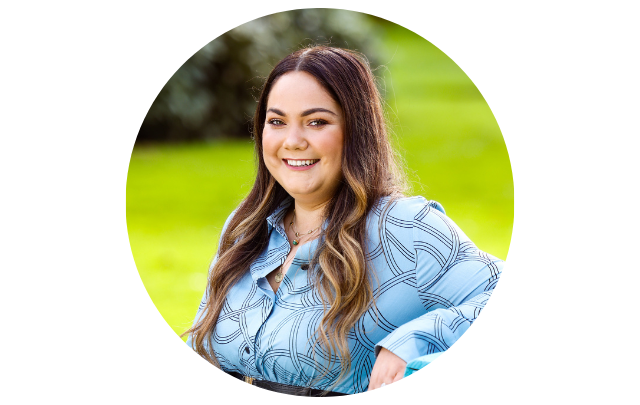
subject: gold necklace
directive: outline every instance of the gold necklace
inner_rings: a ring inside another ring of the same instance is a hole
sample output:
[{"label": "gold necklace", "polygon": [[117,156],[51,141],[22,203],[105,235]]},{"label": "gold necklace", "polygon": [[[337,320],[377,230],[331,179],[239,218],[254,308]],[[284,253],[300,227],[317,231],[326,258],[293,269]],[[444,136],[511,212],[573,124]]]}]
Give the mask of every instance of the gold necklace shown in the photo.
[{"label": "gold necklace", "polygon": [[[310,230],[305,234],[301,237],[300,233],[296,231],[294,224],[295,218],[295,210],[294,208],[292,220],[289,225],[291,231],[292,229],[297,239],[295,239],[291,242],[294,246],[299,244],[301,238],[311,234],[320,228],[320,225],[314,229]],[[286,262],[280,266],[278,271],[275,276],[275,280],[278,284],[283,280],[284,276],[283,272],[283,268]]]},{"label": "gold necklace", "polygon": [[279,283],[283,280],[284,276],[283,272],[283,268],[287,262],[286,260],[279,268],[278,271],[275,276],[275,280],[278,284]]},{"label": "gold necklace", "polygon": [[[300,232],[299,234],[296,229],[294,224],[295,218],[295,210],[294,208],[292,220],[290,223],[290,229],[293,229],[295,236],[299,239],[294,239],[292,242],[293,245],[298,245],[301,238]],[[320,226],[319,226],[314,229],[310,230],[305,234],[302,236],[306,236],[314,232],[320,228]]]}]

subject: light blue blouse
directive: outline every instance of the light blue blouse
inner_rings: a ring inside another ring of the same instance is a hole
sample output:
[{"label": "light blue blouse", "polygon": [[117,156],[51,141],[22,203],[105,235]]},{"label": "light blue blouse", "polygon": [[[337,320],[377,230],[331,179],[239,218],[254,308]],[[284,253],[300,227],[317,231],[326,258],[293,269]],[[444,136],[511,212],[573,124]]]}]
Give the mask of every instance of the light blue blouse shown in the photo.
[{"label": "light blue blouse", "polygon": [[[243,278],[230,290],[217,324],[212,344],[214,352],[223,370],[285,384],[324,389],[351,394],[366,391],[376,356],[382,346],[408,362],[422,356],[445,351],[463,334],[477,317],[489,298],[501,274],[502,261],[478,249],[446,214],[440,204],[419,196],[394,201],[384,210],[387,199],[376,205],[368,217],[367,258],[377,278],[374,284],[378,314],[371,310],[363,315],[348,335],[352,363],[349,372],[334,386],[340,370],[340,359],[333,355],[334,362],[330,368],[326,367],[329,354],[317,348],[314,355],[312,348],[314,333],[323,314],[323,307],[317,292],[309,283],[307,266],[319,242],[315,240],[300,246],[278,290],[275,294],[265,277],[283,263],[290,250],[283,224],[283,218],[292,200],[286,199],[267,219],[270,236],[268,247],[252,265]],[[196,316],[200,316],[207,298],[205,294]]]}]

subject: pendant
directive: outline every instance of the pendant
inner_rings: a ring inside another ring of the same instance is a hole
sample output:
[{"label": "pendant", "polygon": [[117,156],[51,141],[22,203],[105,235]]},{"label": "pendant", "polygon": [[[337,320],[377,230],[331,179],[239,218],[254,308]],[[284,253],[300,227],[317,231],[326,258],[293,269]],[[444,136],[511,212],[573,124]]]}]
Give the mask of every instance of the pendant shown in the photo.
[{"label": "pendant", "polygon": [[283,280],[283,276],[282,272],[277,272],[275,276],[275,280],[278,284],[279,283]]},{"label": "pendant", "polygon": [[297,245],[300,243],[298,241],[294,239],[292,243],[293,245]]}]

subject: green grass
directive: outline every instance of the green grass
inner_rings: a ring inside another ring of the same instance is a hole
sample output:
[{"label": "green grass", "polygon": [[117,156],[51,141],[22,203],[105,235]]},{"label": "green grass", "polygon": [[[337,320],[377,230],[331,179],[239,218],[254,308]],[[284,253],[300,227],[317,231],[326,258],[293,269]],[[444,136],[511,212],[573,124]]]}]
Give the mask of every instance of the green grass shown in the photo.
[{"label": "green grass", "polygon": [[[389,120],[395,135],[395,141],[405,160],[415,194],[441,202],[449,215],[481,249],[505,260],[510,240],[513,220],[513,184],[507,151],[498,126],[489,108],[472,82],[446,55],[417,35],[398,27],[387,32],[387,68],[376,71],[386,85]],[[127,223],[133,255],[141,277],[156,307],[177,334],[190,326],[206,283],[208,265],[215,252],[220,231],[225,219],[250,189],[254,173],[251,141],[221,141],[207,144],[136,146],[132,154],[127,185]]]},{"label": "green grass", "polygon": [[177,333],[184,331],[190,324],[206,284],[206,275],[209,263],[215,253],[220,232],[225,219],[248,191],[252,183],[253,173],[252,145],[250,141],[212,143],[207,145],[158,145],[135,148],[132,155],[127,184],[127,223],[132,252],[141,277],[150,296],[161,314]]},{"label": "green grass", "polygon": [[513,186],[510,163],[502,135],[494,117],[479,91],[462,70],[442,52],[419,36],[399,26],[389,31],[387,38],[389,61],[381,78],[386,85],[389,117],[397,137],[398,147],[405,159],[415,193],[441,202],[449,215],[481,249],[505,260],[510,240],[513,221]]}]

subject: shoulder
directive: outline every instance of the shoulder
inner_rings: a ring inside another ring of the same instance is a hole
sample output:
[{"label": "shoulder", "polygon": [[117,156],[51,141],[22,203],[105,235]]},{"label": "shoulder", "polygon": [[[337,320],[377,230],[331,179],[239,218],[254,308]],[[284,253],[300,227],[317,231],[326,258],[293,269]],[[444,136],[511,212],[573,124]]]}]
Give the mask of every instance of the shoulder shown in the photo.
[{"label": "shoulder", "polygon": [[224,234],[229,224],[237,212],[239,208],[240,207],[236,207],[227,217],[222,228],[221,234]]},{"label": "shoulder", "polygon": [[232,220],[238,211],[240,207],[236,207],[227,217],[225,220],[223,225],[220,231],[218,243],[217,244],[218,248],[218,252],[219,252],[226,234],[229,229],[229,226]]},{"label": "shoulder", "polygon": [[412,197],[404,197],[392,199],[388,197],[382,198],[377,202],[372,209],[370,216],[373,218],[377,218],[385,220],[410,221],[422,219],[432,211],[436,211],[441,215],[445,215],[444,207],[438,202],[433,200],[428,200],[421,196],[416,196]]},{"label": "shoulder", "polygon": [[389,198],[384,198],[377,202],[372,211],[369,218],[369,226],[370,232],[378,232],[383,239],[391,238],[409,247],[415,243],[422,243],[426,240],[436,239],[441,240],[456,240],[460,241],[468,239],[456,224],[446,215],[444,207],[438,201],[428,200],[421,196],[414,197],[405,197],[393,199]]}]

